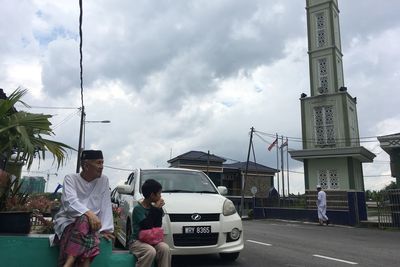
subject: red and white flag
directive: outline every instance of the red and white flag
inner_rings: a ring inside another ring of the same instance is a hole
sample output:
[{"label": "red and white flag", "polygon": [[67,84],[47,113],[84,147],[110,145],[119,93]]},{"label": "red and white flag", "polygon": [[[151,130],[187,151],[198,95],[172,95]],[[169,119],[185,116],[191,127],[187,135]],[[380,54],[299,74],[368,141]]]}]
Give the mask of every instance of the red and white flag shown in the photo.
[{"label": "red and white flag", "polygon": [[268,151],[272,151],[270,150],[278,143],[278,139],[277,138],[273,141],[274,142],[270,144],[268,148]]}]

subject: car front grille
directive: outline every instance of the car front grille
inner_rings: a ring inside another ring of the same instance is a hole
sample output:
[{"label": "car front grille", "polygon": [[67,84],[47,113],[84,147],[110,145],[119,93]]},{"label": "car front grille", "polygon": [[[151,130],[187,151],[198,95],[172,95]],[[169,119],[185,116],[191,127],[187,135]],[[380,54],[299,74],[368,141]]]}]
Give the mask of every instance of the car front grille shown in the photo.
[{"label": "car front grille", "polygon": [[203,246],[216,245],[218,241],[218,233],[211,233],[209,234],[200,234],[202,235],[196,234],[173,234],[174,244],[176,246]]},{"label": "car front grille", "polygon": [[204,214],[201,213],[197,214],[201,216],[202,217],[198,220],[191,219],[193,218],[191,217],[197,213],[193,213],[191,214],[169,214],[170,221],[173,222],[192,222],[196,221],[200,222],[209,221],[219,221],[219,213],[206,213]]}]

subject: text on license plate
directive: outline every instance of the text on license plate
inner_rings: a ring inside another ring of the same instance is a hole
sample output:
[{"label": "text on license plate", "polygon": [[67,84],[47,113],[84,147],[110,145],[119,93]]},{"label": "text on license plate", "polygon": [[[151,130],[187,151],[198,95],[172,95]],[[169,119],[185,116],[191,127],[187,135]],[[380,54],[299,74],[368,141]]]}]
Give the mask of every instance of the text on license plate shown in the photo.
[{"label": "text on license plate", "polygon": [[183,226],[183,233],[186,234],[207,234],[211,233],[211,226]]}]

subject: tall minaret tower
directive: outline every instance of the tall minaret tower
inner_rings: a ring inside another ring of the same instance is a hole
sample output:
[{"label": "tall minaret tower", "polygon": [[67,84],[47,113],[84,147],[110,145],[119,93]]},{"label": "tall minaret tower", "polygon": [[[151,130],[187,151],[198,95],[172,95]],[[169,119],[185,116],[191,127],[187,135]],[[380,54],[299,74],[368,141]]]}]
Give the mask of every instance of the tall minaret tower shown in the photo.
[{"label": "tall minaret tower", "polygon": [[344,85],[342,55],[339,22],[338,0],[306,0],[310,83],[310,97],[303,93],[300,98],[301,104],[301,113],[303,150],[291,151],[291,157],[304,162],[305,184],[306,191],[315,190],[316,185],[320,184],[325,191],[335,190],[340,191],[364,191],[364,186],[362,166],[362,162],[372,162],[375,155],[360,145],[356,105],[356,98],[351,96]]}]

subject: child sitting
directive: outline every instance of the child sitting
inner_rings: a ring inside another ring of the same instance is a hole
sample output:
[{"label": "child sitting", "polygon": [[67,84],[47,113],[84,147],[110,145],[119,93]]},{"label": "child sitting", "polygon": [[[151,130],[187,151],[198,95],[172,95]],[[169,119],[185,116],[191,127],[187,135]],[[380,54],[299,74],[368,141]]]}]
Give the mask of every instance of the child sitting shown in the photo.
[{"label": "child sitting", "polygon": [[130,251],[138,258],[136,265],[138,267],[150,267],[155,259],[156,259],[158,267],[171,267],[171,253],[168,244],[159,240],[161,238],[154,238],[158,241],[152,241],[150,242],[144,239],[140,240],[139,236],[141,231],[145,230],[154,229],[160,234],[159,230],[163,231],[161,227],[163,212],[162,208],[165,204],[161,196],[162,187],[160,183],[152,179],[147,179],[142,186],[142,193],[144,197],[134,208],[132,216],[132,234],[130,238]]}]

